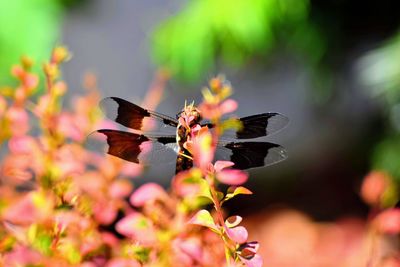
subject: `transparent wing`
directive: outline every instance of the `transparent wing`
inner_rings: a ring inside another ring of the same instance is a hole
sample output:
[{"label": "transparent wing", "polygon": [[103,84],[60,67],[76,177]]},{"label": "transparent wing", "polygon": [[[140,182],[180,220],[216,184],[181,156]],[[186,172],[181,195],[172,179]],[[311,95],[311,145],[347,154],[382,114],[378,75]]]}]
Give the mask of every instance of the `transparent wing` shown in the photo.
[{"label": "transparent wing", "polygon": [[281,146],[273,143],[265,142],[227,142],[221,141],[218,145],[215,158],[218,160],[226,160],[234,162],[236,164],[232,168],[241,169],[246,169],[267,166],[277,163],[287,158],[287,154],[285,149]]},{"label": "transparent wing", "polygon": [[108,129],[102,129],[94,132],[87,137],[87,145],[91,151],[92,150],[102,153],[106,153],[120,158],[124,160],[139,164],[148,165],[163,163],[176,162],[177,149],[176,140],[174,135],[166,136],[153,136]]}]

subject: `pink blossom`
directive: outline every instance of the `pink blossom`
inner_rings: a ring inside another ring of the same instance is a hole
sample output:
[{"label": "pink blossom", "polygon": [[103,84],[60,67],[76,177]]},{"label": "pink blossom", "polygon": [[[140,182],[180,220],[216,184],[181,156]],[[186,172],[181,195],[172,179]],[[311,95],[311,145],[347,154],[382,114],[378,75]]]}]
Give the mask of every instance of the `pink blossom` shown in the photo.
[{"label": "pink blossom", "polygon": [[158,199],[162,199],[166,197],[166,193],[164,189],[159,185],[155,183],[148,183],[143,185],[134,191],[130,198],[130,202],[133,206],[140,207],[144,206],[146,203],[150,203]]}]

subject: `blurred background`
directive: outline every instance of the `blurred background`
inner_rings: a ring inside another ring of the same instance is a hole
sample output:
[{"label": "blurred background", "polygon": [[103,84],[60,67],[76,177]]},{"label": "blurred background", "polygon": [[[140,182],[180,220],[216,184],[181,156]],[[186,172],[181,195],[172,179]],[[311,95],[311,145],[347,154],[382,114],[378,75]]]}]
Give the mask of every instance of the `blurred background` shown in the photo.
[{"label": "blurred background", "polygon": [[[0,80],[2,84],[13,84],[12,80],[6,75],[11,65],[18,61],[21,54],[31,55],[37,63],[49,57],[52,48],[58,44],[65,44],[73,54],[72,59],[64,65],[63,74],[72,94],[80,94],[85,73],[94,72],[103,96],[118,96],[137,103],[141,102],[160,71],[169,75],[163,98],[156,111],[174,116],[186,100],[201,101],[200,89],[215,75],[222,74],[232,83],[239,106],[236,115],[243,116],[270,111],[280,112],[290,118],[289,126],[267,140],[287,147],[289,157],[286,161],[267,168],[251,170],[248,187],[255,193],[252,197],[232,201],[230,208],[249,215],[264,208],[284,207],[294,209],[317,221],[330,221],[345,217],[366,218],[369,209],[359,195],[362,180],[372,170],[384,170],[398,185],[400,177],[400,1],[292,0],[217,0],[169,1],[151,0],[147,1],[67,0],[0,0]],[[167,185],[174,171],[172,166],[151,169],[139,183],[150,179]],[[394,196],[389,202],[396,203]]]}]

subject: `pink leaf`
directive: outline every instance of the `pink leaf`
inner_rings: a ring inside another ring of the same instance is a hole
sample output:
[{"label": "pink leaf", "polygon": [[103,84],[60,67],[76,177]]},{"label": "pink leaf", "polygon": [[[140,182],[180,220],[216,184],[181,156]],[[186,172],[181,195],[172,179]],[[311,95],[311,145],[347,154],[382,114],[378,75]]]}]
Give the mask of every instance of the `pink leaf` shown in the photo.
[{"label": "pink leaf", "polygon": [[10,121],[10,127],[13,134],[17,136],[26,134],[29,130],[30,126],[29,125],[29,116],[27,112],[23,109],[22,108],[13,106],[9,108],[6,114],[7,119]]},{"label": "pink leaf", "polygon": [[143,169],[143,165],[139,164],[133,164],[130,162],[128,162],[122,166],[121,170],[121,174],[130,177],[136,177],[138,176],[142,173]]},{"label": "pink leaf", "polygon": [[214,168],[216,172],[219,172],[223,170],[224,168],[231,167],[235,164],[234,163],[230,161],[223,161],[219,160],[221,161],[216,161],[214,165]]},{"label": "pink leaf", "polygon": [[4,266],[23,266],[36,265],[40,264],[42,257],[38,252],[30,250],[31,249],[18,245],[16,245],[12,251],[5,253],[4,252],[2,264],[3,262]]},{"label": "pink leaf", "polygon": [[127,180],[115,180],[111,185],[109,189],[109,195],[113,198],[124,198],[128,196],[131,192],[133,188],[132,183]]},{"label": "pink leaf", "polygon": [[196,196],[201,189],[200,179],[202,179],[201,174],[201,173],[198,169],[194,168],[190,169],[191,170],[179,172],[174,178],[172,182],[172,187],[173,185],[174,190],[179,196],[184,197],[192,196]]},{"label": "pink leaf", "polygon": [[157,241],[156,235],[155,234],[155,230],[151,221],[141,214],[137,212],[135,212],[128,215],[122,219],[116,224],[116,228],[117,232],[130,238],[145,245],[152,244]]},{"label": "pink leaf", "polygon": [[232,99],[228,99],[226,100],[220,104],[220,112],[223,114],[230,113],[236,110],[238,105],[236,101]]},{"label": "pink leaf", "polygon": [[263,265],[263,261],[261,257],[257,254],[255,254],[252,258],[248,259],[247,259],[240,257],[241,261],[248,267],[261,267]]},{"label": "pink leaf", "polygon": [[183,240],[179,239],[174,240],[174,245],[181,251],[190,257],[190,258],[195,260],[195,262],[202,262],[203,253],[202,249],[202,245],[199,239],[191,238]]},{"label": "pink leaf", "polygon": [[214,155],[214,151],[215,149],[212,142],[213,142],[211,133],[209,131],[207,127],[203,127],[195,138],[192,145],[191,146],[193,151],[194,162],[196,166],[200,167],[200,169],[205,170],[207,169],[213,159]]},{"label": "pink leaf", "polygon": [[33,149],[34,149],[38,146],[37,145],[35,141],[32,137],[23,135],[25,136],[16,136],[12,137],[9,141],[9,146],[10,152],[15,153],[21,153],[26,154],[31,153]]},{"label": "pink leaf", "polygon": [[107,225],[113,222],[117,215],[117,208],[113,202],[111,201],[105,202],[107,201],[99,201],[101,202],[96,202],[96,203],[93,208],[94,216],[97,222],[101,223],[99,224]]},{"label": "pink leaf", "polygon": [[52,198],[46,199],[44,195],[34,191],[27,194],[17,201],[8,207],[4,212],[4,219],[11,222],[11,223],[23,225],[31,224],[45,219],[49,214],[52,210]]},{"label": "pink leaf", "polygon": [[157,199],[163,199],[166,195],[166,193],[164,189],[159,185],[155,183],[148,183],[143,185],[134,191],[130,198],[130,202],[133,206],[140,207],[147,203],[147,202],[151,202]]},{"label": "pink leaf", "polygon": [[114,258],[107,262],[108,263],[104,266],[107,267],[128,267],[126,266],[135,267],[139,267],[143,265],[138,262],[138,261],[132,259],[118,258]]},{"label": "pink leaf", "polygon": [[248,233],[245,227],[241,226],[237,226],[239,227],[230,228],[226,228],[226,232],[229,238],[235,242],[239,244],[242,244],[246,242],[248,237]]},{"label": "pink leaf", "polygon": [[217,174],[217,179],[221,182],[225,184],[232,185],[240,185],[246,182],[248,178],[248,174],[247,173],[240,170],[234,169],[227,169],[229,170],[224,170],[218,173]]}]

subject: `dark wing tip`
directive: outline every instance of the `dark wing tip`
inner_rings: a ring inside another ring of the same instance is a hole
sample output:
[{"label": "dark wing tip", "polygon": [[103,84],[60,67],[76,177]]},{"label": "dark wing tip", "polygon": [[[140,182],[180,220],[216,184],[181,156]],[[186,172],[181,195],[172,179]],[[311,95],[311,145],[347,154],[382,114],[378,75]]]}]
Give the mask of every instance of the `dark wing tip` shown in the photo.
[{"label": "dark wing tip", "polygon": [[242,123],[243,128],[236,132],[236,138],[241,139],[249,139],[261,137],[270,135],[275,133],[286,127],[289,121],[288,117],[285,116],[279,113],[273,112],[265,113],[253,115],[245,117],[239,119]]},{"label": "dark wing tip", "polygon": [[245,169],[261,167],[268,166],[275,164],[284,160],[288,157],[286,150],[281,146],[277,144],[266,142],[240,142],[236,143],[232,142],[224,146],[229,149],[230,149],[232,153],[230,157],[230,160],[235,163],[234,168],[241,169]]}]

